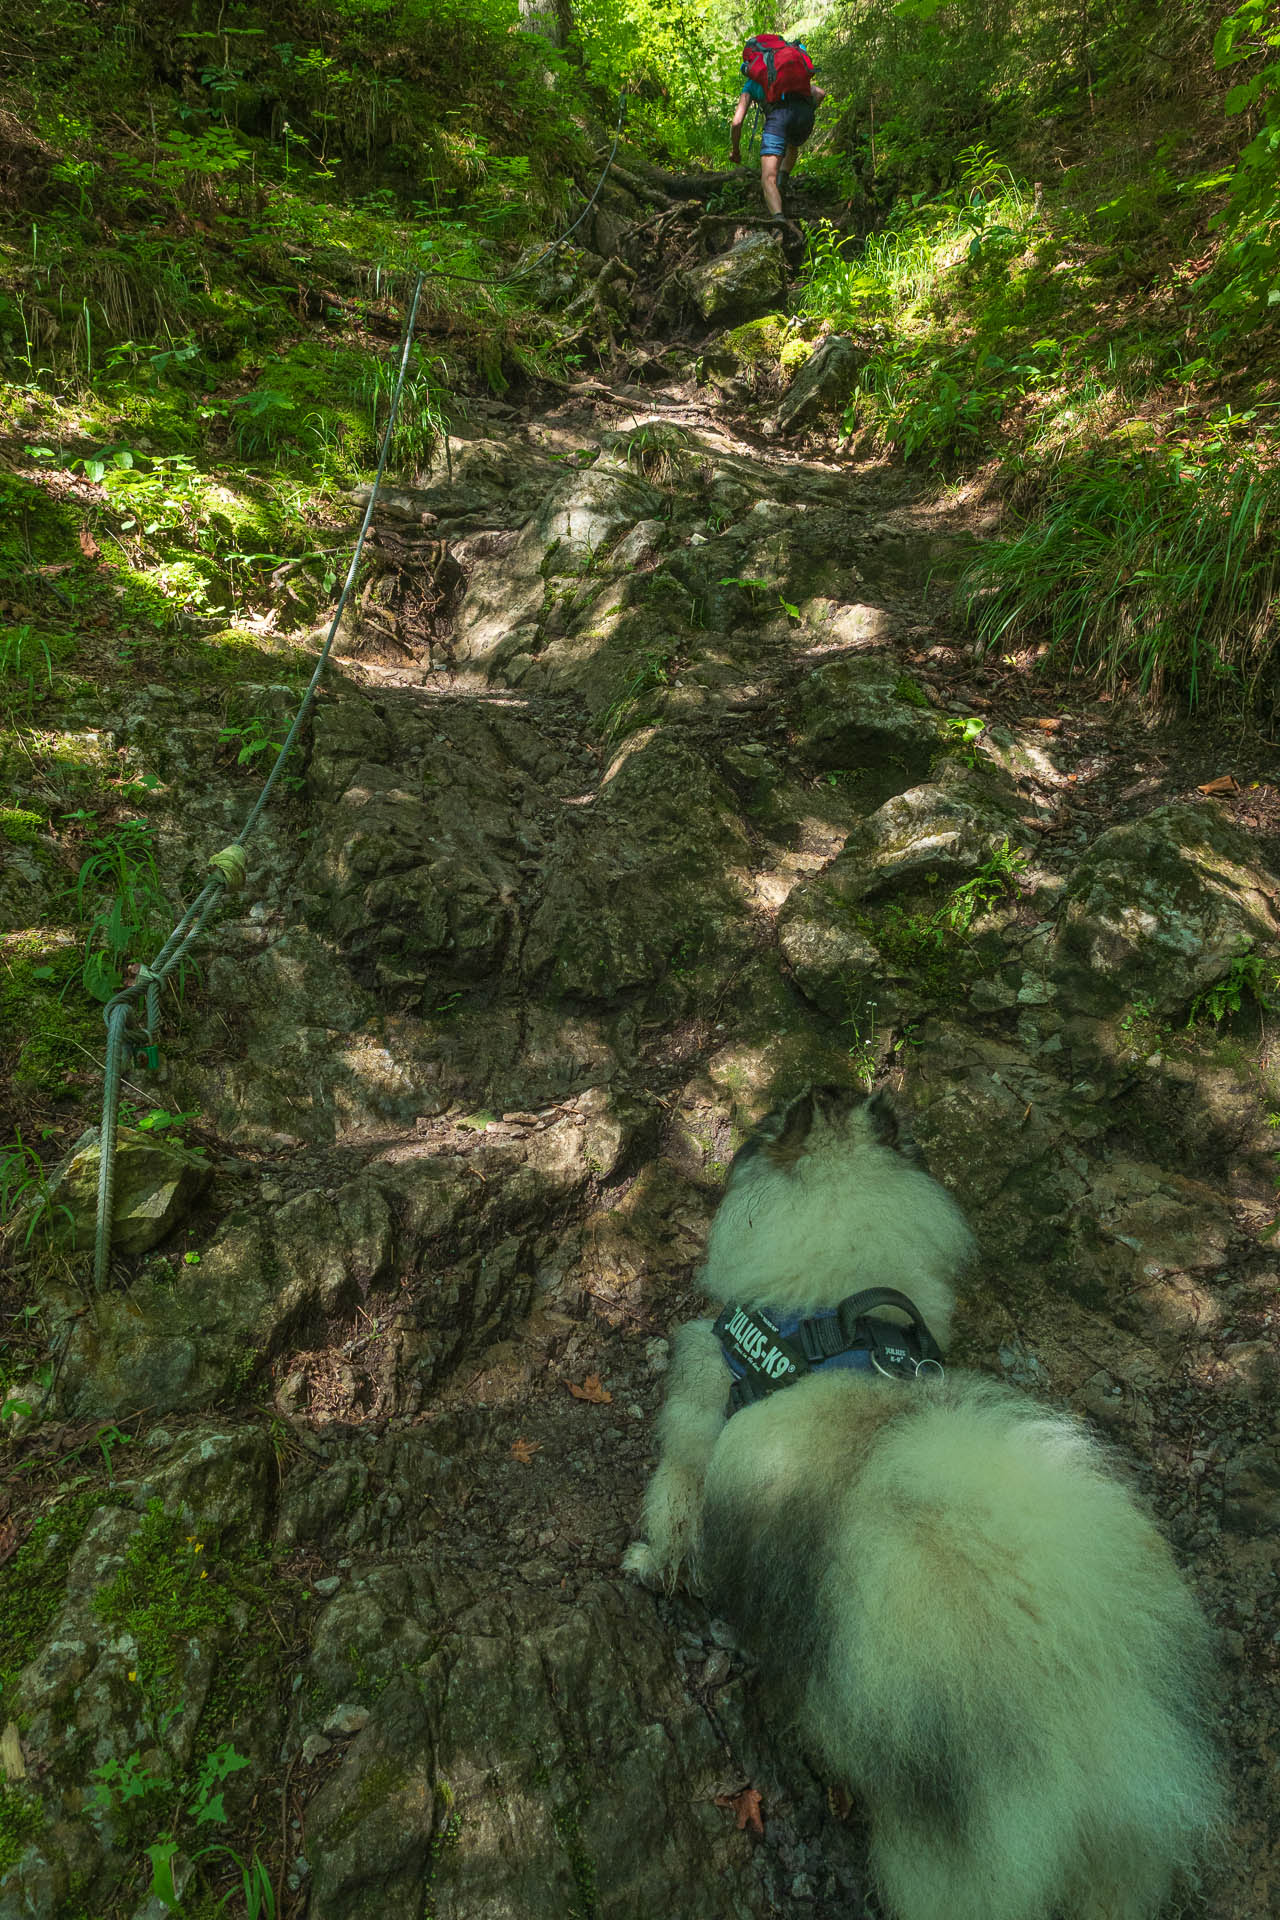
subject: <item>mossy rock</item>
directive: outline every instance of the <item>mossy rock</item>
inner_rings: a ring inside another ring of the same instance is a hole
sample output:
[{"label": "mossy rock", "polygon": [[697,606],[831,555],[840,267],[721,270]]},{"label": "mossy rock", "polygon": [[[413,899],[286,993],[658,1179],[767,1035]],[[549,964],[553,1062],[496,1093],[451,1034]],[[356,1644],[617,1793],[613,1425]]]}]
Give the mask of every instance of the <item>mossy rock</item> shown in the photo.
[{"label": "mossy rock", "polygon": [[[118,1129],[113,1215],[113,1250],[120,1254],[138,1254],[155,1247],[185,1218],[212,1178],[211,1168],[200,1154],[129,1128]],[[50,1234],[55,1243],[77,1253],[89,1249],[95,1240],[100,1153],[96,1139],[87,1135],[50,1182]]]},{"label": "mossy rock", "polygon": [[721,348],[752,369],[779,364],[787,339],[788,320],[786,315],[774,313],[749,321],[726,332],[720,342]]}]

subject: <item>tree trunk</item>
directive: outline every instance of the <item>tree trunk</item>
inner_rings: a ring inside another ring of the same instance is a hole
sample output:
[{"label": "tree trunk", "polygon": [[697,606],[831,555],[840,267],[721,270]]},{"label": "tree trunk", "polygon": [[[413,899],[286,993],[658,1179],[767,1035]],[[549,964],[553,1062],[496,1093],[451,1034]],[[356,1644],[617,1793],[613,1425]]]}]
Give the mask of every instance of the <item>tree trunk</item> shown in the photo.
[{"label": "tree trunk", "polygon": [[538,34],[554,46],[563,49],[568,42],[574,25],[570,0],[519,0],[521,24],[524,31]]}]

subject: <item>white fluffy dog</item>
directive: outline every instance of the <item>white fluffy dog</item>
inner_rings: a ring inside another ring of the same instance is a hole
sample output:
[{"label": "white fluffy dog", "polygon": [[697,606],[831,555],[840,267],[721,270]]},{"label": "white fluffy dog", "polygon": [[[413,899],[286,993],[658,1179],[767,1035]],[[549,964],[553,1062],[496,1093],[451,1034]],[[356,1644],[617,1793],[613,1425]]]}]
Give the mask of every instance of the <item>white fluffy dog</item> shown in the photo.
[{"label": "white fluffy dog", "polygon": [[[870,1815],[871,1868],[883,1901],[903,1920],[1153,1920],[1181,1879],[1191,1883],[1222,1827],[1223,1796],[1208,1726],[1214,1668],[1211,1633],[1162,1539],[1081,1425],[982,1378],[914,1364],[903,1313],[881,1305],[876,1359],[806,1371],[725,1417],[732,1373],[710,1319],[679,1330],[660,1428],[660,1462],[645,1499],[644,1539],[628,1549],[626,1570],[647,1584],[673,1586],[684,1572],[759,1654],[763,1673],[826,1772],[861,1796]],[[972,1236],[955,1202],[931,1177],[887,1099],[821,1088],[769,1119],[737,1156],[711,1230],[704,1279],[712,1298],[755,1310],[732,1317],[743,1349],[782,1372],[799,1339],[787,1322],[830,1309],[860,1289],[889,1287],[909,1296],[941,1348],[948,1342],[953,1279],[973,1251]]]}]

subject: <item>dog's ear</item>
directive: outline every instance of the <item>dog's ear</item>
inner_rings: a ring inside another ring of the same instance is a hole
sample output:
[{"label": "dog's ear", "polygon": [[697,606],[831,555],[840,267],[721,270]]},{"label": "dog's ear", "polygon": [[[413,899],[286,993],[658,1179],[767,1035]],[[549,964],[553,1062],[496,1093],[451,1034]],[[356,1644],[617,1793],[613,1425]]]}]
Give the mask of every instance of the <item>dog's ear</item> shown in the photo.
[{"label": "dog's ear", "polygon": [[879,1091],[867,1101],[866,1111],[875,1141],[895,1151],[913,1165],[924,1167],[924,1156],[916,1143],[904,1118],[900,1116],[890,1096],[885,1091]]},{"label": "dog's ear", "polygon": [[793,1101],[777,1115],[770,1116],[763,1124],[761,1130],[761,1148],[775,1166],[786,1169],[791,1167],[805,1150],[814,1117],[813,1095],[807,1092]]}]

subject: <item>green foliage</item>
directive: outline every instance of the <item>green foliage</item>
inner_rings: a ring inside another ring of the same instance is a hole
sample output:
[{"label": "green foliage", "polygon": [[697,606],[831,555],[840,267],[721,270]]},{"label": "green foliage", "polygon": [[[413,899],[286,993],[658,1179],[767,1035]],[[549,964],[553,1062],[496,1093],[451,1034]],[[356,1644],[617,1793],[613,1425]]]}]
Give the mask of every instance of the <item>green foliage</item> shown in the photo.
[{"label": "green foliage", "polygon": [[[85,989],[95,1000],[108,1001],[123,985],[124,967],[130,958],[142,958],[141,947],[155,944],[163,937],[168,907],[156,865],[154,832],[144,817],[120,821],[116,826],[93,836],[72,891],[79,914],[90,919],[81,973]],[[99,903],[90,914],[89,907],[96,898]]]},{"label": "green foliage", "polygon": [[1247,0],[1218,27],[1212,48],[1217,69],[1246,69],[1226,95],[1223,108],[1229,117],[1247,116],[1252,136],[1241,152],[1231,179],[1227,206],[1219,219],[1228,239],[1209,283],[1215,289],[1210,304],[1219,311],[1253,323],[1280,304],[1280,21],[1270,0]]},{"label": "green foliage", "polygon": [[985,722],[978,716],[954,716],[944,722],[944,731],[950,744],[959,750],[970,767],[976,766],[978,758],[978,745],[985,730]]},{"label": "green foliage", "polygon": [[1272,473],[1212,458],[1193,463],[1182,448],[1128,457],[1100,452],[1062,482],[1048,510],[1015,537],[985,545],[966,574],[962,588],[970,617],[986,645],[1006,651],[1015,636],[1041,638],[1064,664],[1098,673],[1110,686],[1128,680],[1146,692],[1174,694],[1192,707],[1211,697],[1247,698],[1274,669],[1280,632],[1275,601],[1275,551],[1280,532],[1280,484]]},{"label": "green foliage", "polygon": [[204,1542],[187,1533],[180,1517],[167,1513],[160,1499],[153,1499],[126,1550],[120,1571],[96,1595],[94,1607],[100,1618],[131,1636],[138,1647],[138,1680],[157,1718],[180,1698],[179,1668],[185,1644],[228,1624],[232,1617],[232,1594],[219,1561],[211,1567],[204,1557]]},{"label": "green foliage", "polygon": [[741,22],[718,0],[687,0],[679,8],[663,4],[663,0],[579,0],[574,12],[593,76],[613,96],[625,85],[630,91],[628,126],[631,137],[652,145],[677,166],[723,156],[728,105],[740,92]]},{"label": "green foliage", "polygon": [[49,1187],[43,1161],[33,1147],[22,1139],[21,1128],[16,1128],[13,1139],[0,1147],[0,1230],[25,1213],[26,1224],[21,1246],[28,1248],[36,1234],[49,1228],[59,1211],[71,1219],[70,1209],[56,1206]]},{"label": "green foliage", "polygon": [[27,623],[17,626],[0,629],[0,697],[8,696],[12,690],[21,689],[25,695],[25,704],[30,707],[42,682],[49,689],[54,685],[53,652],[48,638]]},{"label": "green foliage", "polygon": [[[105,1812],[132,1814],[131,1826],[149,1826],[145,1813],[147,1803],[158,1799],[170,1789],[168,1780],[147,1770],[136,1751],[121,1761],[112,1758],[90,1776],[96,1782],[90,1803]],[[228,1741],[207,1753],[186,1793],[183,1825],[196,1829],[227,1824],[222,1787],[227,1779],[250,1764]],[[225,1911],[238,1892],[243,1903],[245,1920],[273,1920],[276,1910],[270,1874],[256,1851],[248,1862],[231,1847],[217,1842],[191,1851],[188,1857],[197,1868],[203,1860],[226,1857],[240,1873],[240,1887],[225,1894],[210,1911],[216,1915]],[[176,1821],[165,1822],[169,1837],[153,1841],[143,1849],[153,1871],[148,1894],[170,1912],[181,1914],[185,1908],[174,1881],[174,1859],[184,1849],[174,1836]]]},{"label": "green foliage", "polygon": [[[915,908],[893,900],[870,916],[861,916],[861,925],[894,969],[909,979],[913,987],[933,997],[951,992],[956,966],[964,960],[976,920],[1017,890],[1017,876],[1026,868],[1026,858],[1005,838],[993,848],[977,872],[936,903]],[[853,1028],[856,1048],[866,1036],[857,1020],[845,1021]],[[861,1070],[868,1068],[865,1050],[858,1055]],[[926,885],[938,885],[937,874],[927,874]]]},{"label": "green foliage", "polygon": [[1202,1015],[1207,1015],[1217,1026],[1227,1014],[1239,1014],[1245,995],[1251,997],[1263,1013],[1274,1012],[1280,992],[1280,968],[1274,959],[1267,960],[1250,947],[1234,957],[1226,974],[1195,997],[1188,1015],[1187,1026],[1192,1027]]},{"label": "green foliage", "polygon": [[992,851],[977,873],[958,885],[938,913],[939,923],[955,936],[967,935],[977,917],[1016,889],[1017,876],[1027,867],[1027,860],[1005,837]]},{"label": "green foliage", "polygon": [[28,1792],[7,1783],[0,1783],[0,1880],[4,1877],[21,1857],[28,1843],[44,1826],[44,1814],[39,1802]]},{"label": "green foliage", "polygon": [[655,709],[649,696],[671,684],[676,650],[673,642],[667,649],[653,648],[645,652],[618,696],[597,719],[603,742],[612,746],[628,734],[647,724],[654,717]]}]

